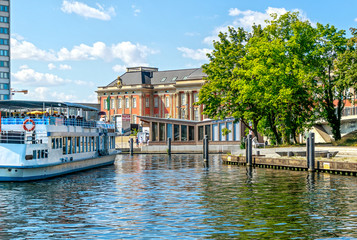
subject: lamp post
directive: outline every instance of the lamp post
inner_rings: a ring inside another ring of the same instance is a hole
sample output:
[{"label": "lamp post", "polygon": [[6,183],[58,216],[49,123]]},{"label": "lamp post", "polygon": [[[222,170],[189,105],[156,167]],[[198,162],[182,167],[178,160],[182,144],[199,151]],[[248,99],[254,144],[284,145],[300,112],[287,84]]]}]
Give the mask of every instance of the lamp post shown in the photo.
[{"label": "lamp post", "polygon": [[10,100],[12,97],[11,96],[15,95],[15,93],[19,93],[28,94],[28,90],[14,90],[12,87],[10,90]]}]

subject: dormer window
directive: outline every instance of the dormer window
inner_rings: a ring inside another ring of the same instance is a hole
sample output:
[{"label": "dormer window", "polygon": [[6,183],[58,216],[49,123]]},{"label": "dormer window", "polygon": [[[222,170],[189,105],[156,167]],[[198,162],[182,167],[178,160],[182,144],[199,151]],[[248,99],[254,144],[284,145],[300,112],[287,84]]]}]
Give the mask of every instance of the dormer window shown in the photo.
[{"label": "dormer window", "polygon": [[161,83],[162,82],[166,81],[167,77],[165,77],[161,79]]}]

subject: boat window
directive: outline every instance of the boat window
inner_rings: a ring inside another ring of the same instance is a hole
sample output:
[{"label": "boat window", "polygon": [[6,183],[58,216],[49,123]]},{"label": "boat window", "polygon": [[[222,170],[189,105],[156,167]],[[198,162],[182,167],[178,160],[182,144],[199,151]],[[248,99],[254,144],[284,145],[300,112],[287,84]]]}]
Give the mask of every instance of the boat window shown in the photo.
[{"label": "boat window", "polygon": [[80,146],[81,142],[81,137],[77,137],[77,152],[80,153],[81,151],[80,147],[81,145]]},{"label": "boat window", "polygon": [[91,143],[92,141],[91,137],[89,137],[89,152],[91,152],[92,147]]},{"label": "boat window", "polygon": [[44,157],[47,158],[48,158],[48,150],[46,148]]},{"label": "boat window", "polygon": [[37,151],[35,150],[33,150],[33,159],[37,159]]},{"label": "boat window", "polygon": [[67,153],[67,138],[65,137],[63,137],[63,155],[66,155]]},{"label": "boat window", "polygon": [[41,158],[45,158],[45,151],[43,150],[41,150]]},{"label": "boat window", "polygon": [[52,138],[52,143],[51,148],[54,149],[55,147],[55,140],[56,139]]},{"label": "boat window", "polygon": [[41,151],[39,149],[37,152],[37,159],[40,159],[41,157]]},{"label": "boat window", "polygon": [[72,141],[72,137],[68,137],[69,145],[68,143],[69,149],[69,150],[68,154],[72,154],[73,147],[71,146],[73,145]]}]

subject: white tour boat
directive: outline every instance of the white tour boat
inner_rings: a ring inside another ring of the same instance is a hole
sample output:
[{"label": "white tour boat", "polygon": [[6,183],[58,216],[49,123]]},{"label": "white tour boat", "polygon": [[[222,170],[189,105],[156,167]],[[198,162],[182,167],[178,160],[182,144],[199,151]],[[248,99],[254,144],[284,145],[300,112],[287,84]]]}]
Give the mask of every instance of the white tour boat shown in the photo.
[{"label": "white tour boat", "polygon": [[98,110],[95,108],[78,104],[59,102],[21,101],[7,100],[5,101],[0,101],[1,118],[0,153],[0,181],[25,181],[43,179],[74,172],[106,165],[113,164],[116,156],[115,143],[115,133],[113,125],[94,120],[89,120],[91,117],[97,119]]}]

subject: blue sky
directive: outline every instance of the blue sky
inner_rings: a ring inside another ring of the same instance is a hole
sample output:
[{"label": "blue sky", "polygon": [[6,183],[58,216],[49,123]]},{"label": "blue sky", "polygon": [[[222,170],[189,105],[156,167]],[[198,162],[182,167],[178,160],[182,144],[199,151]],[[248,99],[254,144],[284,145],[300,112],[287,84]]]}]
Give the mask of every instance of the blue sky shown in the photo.
[{"label": "blue sky", "polygon": [[96,102],[96,90],[98,86],[105,86],[124,72],[126,67],[149,66],[165,70],[199,67],[208,61],[205,54],[212,49],[212,41],[220,31],[224,31],[229,26],[249,28],[253,23],[263,23],[271,12],[283,13],[287,11],[299,11],[302,18],[307,19],[314,23],[330,24],[347,31],[350,27],[357,27],[357,0],[344,0],[340,1],[324,0],[252,0],[248,1],[232,0],[215,1],[211,0],[182,0],[178,1],[150,0],[125,1],[121,0],[38,0],[34,1],[22,0],[11,0],[11,21],[12,87],[16,90],[29,89],[29,95],[15,94],[12,99],[52,100],[76,102]]}]

